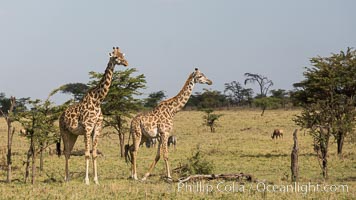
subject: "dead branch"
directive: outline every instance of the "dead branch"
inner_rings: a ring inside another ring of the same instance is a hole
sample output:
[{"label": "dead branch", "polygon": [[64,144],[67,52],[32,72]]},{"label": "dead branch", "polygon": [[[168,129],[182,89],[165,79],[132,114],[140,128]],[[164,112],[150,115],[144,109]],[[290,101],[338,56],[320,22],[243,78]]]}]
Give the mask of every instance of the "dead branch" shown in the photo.
[{"label": "dead branch", "polygon": [[181,183],[191,181],[193,182],[199,180],[214,180],[219,179],[231,181],[240,181],[257,182],[261,182],[256,179],[254,179],[252,175],[248,174],[241,173],[237,174],[218,174],[204,175],[200,174],[196,175],[191,175],[187,177],[183,177],[177,180]]}]

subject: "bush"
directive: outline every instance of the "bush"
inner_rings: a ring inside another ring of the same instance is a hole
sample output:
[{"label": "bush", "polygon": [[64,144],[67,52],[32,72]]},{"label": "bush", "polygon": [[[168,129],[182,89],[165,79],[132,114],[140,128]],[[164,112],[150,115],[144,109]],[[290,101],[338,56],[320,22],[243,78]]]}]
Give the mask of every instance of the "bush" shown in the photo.
[{"label": "bush", "polygon": [[186,176],[196,174],[212,174],[215,167],[213,163],[206,160],[201,151],[200,147],[198,146],[194,152],[193,152],[191,157],[187,159],[186,163],[181,166],[180,169],[180,175]]},{"label": "bush", "polygon": [[219,119],[222,115],[223,114],[218,114],[212,113],[215,111],[212,109],[204,109],[201,111],[205,112],[206,115],[203,116],[204,121],[203,125],[206,126],[210,127],[211,132],[213,133],[215,132],[215,128],[218,126],[216,122],[216,121],[220,120]]}]

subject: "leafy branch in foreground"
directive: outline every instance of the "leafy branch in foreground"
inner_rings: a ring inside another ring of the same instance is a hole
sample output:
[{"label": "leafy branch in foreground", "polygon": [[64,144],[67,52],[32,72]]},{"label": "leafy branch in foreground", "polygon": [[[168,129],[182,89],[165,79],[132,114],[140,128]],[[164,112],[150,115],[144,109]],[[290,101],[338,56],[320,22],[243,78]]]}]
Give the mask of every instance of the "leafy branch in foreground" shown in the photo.
[{"label": "leafy branch in foreground", "polygon": [[25,137],[29,140],[30,146],[27,155],[26,169],[25,178],[26,183],[29,176],[29,170],[30,160],[32,157],[32,178],[31,183],[34,184],[35,180],[36,162],[36,158],[39,153],[40,155],[40,170],[43,171],[43,158],[42,154],[45,149],[51,145],[57,142],[59,138],[58,133],[58,128],[55,124],[59,117],[60,113],[62,109],[62,106],[55,106],[48,100],[44,101],[38,100],[28,100],[26,103],[30,109],[17,114],[15,120],[21,123],[25,130]]}]

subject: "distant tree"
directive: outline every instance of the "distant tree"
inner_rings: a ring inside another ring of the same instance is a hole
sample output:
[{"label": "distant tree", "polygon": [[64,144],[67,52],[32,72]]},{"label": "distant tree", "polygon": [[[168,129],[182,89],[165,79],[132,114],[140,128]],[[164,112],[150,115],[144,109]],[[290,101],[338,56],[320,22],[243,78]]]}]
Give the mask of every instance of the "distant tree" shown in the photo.
[{"label": "distant tree", "polygon": [[203,89],[203,92],[197,92],[190,97],[185,107],[196,107],[197,109],[214,108],[222,107],[230,105],[229,104],[229,100],[225,97],[227,96],[223,95],[220,91],[215,90]]},{"label": "distant tree", "polygon": [[[5,93],[0,93],[0,110],[3,112],[0,112],[0,116],[2,116],[2,113],[8,113],[9,109],[10,110],[12,102],[12,99],[6,97]],[[26,110],[25,103],[29,98],[18,98],[20,99],[16,99],[15,105],[17,106],[13,107],[13,108],[12,112],[17,113],[15,112],[20,112],[24,110]]]},{"label": "distant tree", "polygon": [[70,83],[63,85],[56,89],[51,92],[50,96],[51,96],[58,92],[61,92],[65,94],[69,94],[73,95],[73,97],[74,101],[79,102],[84,96],[87,92],[89,88],[89,86],[85,84],[81,83]]},{"label": "distant tree", "polygon": [[257,96],[262,97],[266,97],[270,87],[273,86],[273,82],[266,77],[262,75],[258,74],[248,73],[243,74],[247,77],[244,82],[245,86],[248,83],[258,83],[260,91],[259,95]]},{"label": "distant tree", "polygon": [[0,108],[1,112],[0,113],[2,117],[3,115],[3,114],[8,112],[11,106],[11,99],[7,98],[5,94],[6,93],[0,93]]},{"label": "distant tree", "polygon": [[227,105],[227,100],[225,96],[226,95],[221,94],[221,92],[216,90],[203,89],[204,92],[202,93],[195,93],[199,96],[198,100],[199,98],[198,108],[204,108],[202,109],[209,108],[215,108],[222,107],[226,105]]},{"label": "distant tree", "polygon": [[271,97],[275,98],[279,100],[282,107],[285,108],[289,98],[288,96],[289,94],[290,93],[283,89],[280,89],[276,90],[272,90],[270,91],[271,95]]},{"label": "distant tree", "polygon": [[200,103],[201,98],[200,97],[200,93],[194,93],[196,94],[192,94],[189,99],[185,106],[185,108],[197,108]]},{"label": "distant tree", "polygon": [[156,92],[153,92],[148,95],[148,99],[147,97],[144,101],[145,102],[144,105],[145,107],[152,108],[156,107],[160,101],[162,101],[165,97],[166,99],[166,96],[164,92],[165,91],[160,91]]},{"label": "distant tree", "polygon": [[[243,74],[247,77],[245,80],[244,84],[246,85],[248,83],[258,83],[260,91],[256,98],[266,98],[270,87],[273,86],[273,82],[266,77],[262,75],[258,74],[248,73]],[[262,111],[261,115],[262,117],[264,113],[267,106],[270,101],[269,99],[264,99],[266,100],[258,100],[262,102],[263,103],[258,103],[258,105],[261,105]]]},{"label": "distant tree", "polygon": [[26,136],[30,142],[30,146],[27,155],[25,181],[26,183],[29,175],[29,165],[31,157],[32,159],[32,178],[31,182],[33,185],[35,181],[36,171],[36,162],[37,154],[40,154],[40,170],[43,171],[43,151],[49,146],[57,142],[58,140],[58,128],[55,124],[59,117],[60,112],[63,108],[60,106],[55,106],[48,100],[44,101],[38,100],[28,100],[27,104],[30,108],[30,110],[22,112],[16,115],[16,120],[20,122],[26,131]]},{"label": "distant tree", "polygon": [[230,102],[234,105],[238,106],[247,105],[245,104],[251,105],[252,100],[253,90],[250,88],[243,88],[240,83],[236,81],[232,81],[231,83],[225,83],[225,88],[224,93],[228,95],[227,96]]},{"label": "distant tree", "polygon": [[255,98],[253,102],[254,103],[256,107],[260,107],[263,108],[261,115],[262,117],[264,113],[264,112],[267,108],[276,109],[278,108],[280,104],[280,100],[278,98],[272,97],[265,97],[261,98]]},{"label": "distant tree", "polygon": [[243,88],[241,92],[241,93],[244,98],[244,100],[243,101],[247,103],[250,107],[252,106],[253,98],[253,89],[249,88]]},{"label": "distant tree", "polygon": [[341,51],[339,54],[333,54],[329,57],[315,57],[310,59],[312,67],[306,69],[304,73],[305,80],[294,84],[296,90],[293,94],[293,99],[298,102],[303,109],[300,115],[295,118],[296,124],[309,130],[314,139],[314,149],[318,154],[322,162],[321,166],[324,178],[327,178],[327,163],[329,140],[332,135],[336,138],[338,147],[338,154],[341,155],[344,140],[347,134],[354,133],[356,110],[355,111],[356,99],[356,51],[348,48],[346,52]]},{"label": "distant tree", "polygon": [[[123,71],[115,71],[113,75],[111,86],[109,92],[104,101],[102,105],[102,109],[104,116],[104,127],[110,127],[114,128],[115,132],[119,137],[120,145],[120,153],[121,157],[124,157],[124,147],[125,133],[129,131],[129,125],[128,120],[133,116],[131,115],[142,109],[142,101],[135,97],[141,95],[140,89],[145,88],[145,82],[146,84],[145,76],[142,74],[136,76],[132,75],[138,71],[134,68],[130,68]],[[96,85],[103,75],[103,73],[90,72],[91,81],[88,85]]]}]

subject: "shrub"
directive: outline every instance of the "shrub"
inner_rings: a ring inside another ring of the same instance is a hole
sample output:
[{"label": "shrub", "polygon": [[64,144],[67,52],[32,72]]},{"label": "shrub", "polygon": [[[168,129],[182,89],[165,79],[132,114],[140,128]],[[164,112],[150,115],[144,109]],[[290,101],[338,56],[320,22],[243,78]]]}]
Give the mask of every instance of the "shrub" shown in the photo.
[{"label": "shrub", "polygon": [[199,146],[197,146],[197,148],[193,152],[191,157],[187,158],[186,163],[179,167],[179,174],[185,176],[196,174],[212,174],[215,167],[213,163],[206,160],[205,156],[203,156],[203,154]]}]

